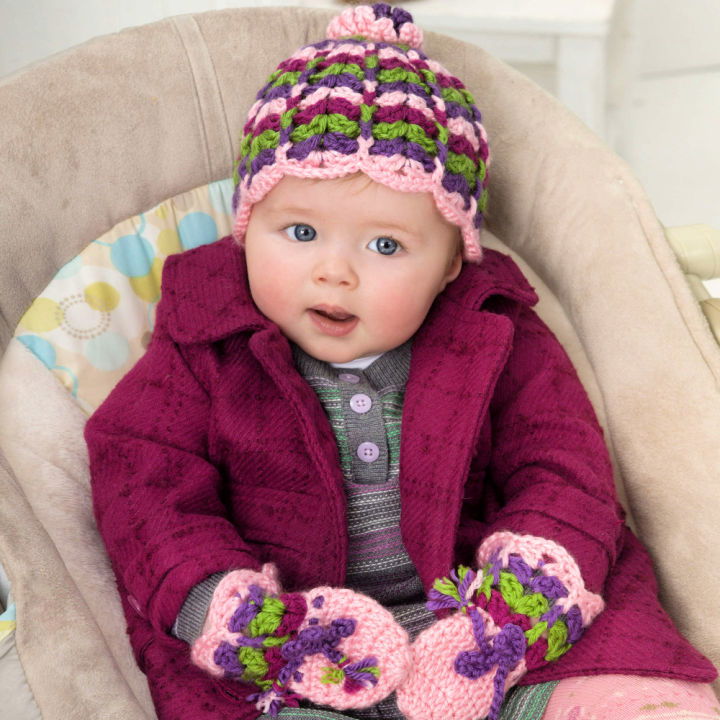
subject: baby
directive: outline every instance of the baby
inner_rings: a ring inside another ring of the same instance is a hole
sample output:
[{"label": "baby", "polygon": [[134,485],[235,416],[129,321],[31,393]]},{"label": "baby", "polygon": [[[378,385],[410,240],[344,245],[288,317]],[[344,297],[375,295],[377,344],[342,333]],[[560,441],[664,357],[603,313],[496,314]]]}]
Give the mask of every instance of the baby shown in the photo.
[{"label": "baby", "polygon": [[[634,718],[646,702],[671,701],[681,711],[711,711],[714,667],[682,638],[658,603],[650,557],[623,522],[601,428],[566,353],[532,308],[538,298],[510,257],[480,247],[479,231],[487,202],[489,148],[477,106],[461,82],[421,50],[422,35],[407,12],[380,3],[348,9],[330,23],[326,40],[302,48],[279,66],[258,94],[245,125],[237,167],[233,237],[167,259],[153,339],[146,354],[89,420],[86,428],[96,518],[115,570],[135,656],[148,679],[160,719],[361,718],[424,720],[529,717],[558,718],[622,689],[625,717]],[[504,702],[507,689],[521,683],[512,700],[537,693],[536,713]],[[620,717],[605,701],[595,717]]]}]

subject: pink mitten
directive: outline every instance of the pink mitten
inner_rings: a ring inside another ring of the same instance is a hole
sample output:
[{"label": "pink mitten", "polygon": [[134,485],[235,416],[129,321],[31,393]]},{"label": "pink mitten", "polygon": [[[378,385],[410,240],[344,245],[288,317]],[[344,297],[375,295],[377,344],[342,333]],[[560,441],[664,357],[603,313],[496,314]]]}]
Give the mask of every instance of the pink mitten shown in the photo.
[{"label": "pink mitten", "polygon": [[566,550],[554,542],[533,536],[501,532],[491,535],[480,547],[477,554],[478,572],[462,566],[448,578],[436,580],[427,604],[430,609],[458,609],[456,613],[439,621],[419,635],[413,644],[412,673],[397,691],[398,708],[409,720],[473,720],[486,717],[497,720],[506,691],[529,670],[558,659],[569,650],[604,606],[602,598],[586,590],[576,563]]},{"label": "pink mitten", "polygon": [[215,676],[231,677],[255,684],[260,690],[247,698],[261,711],[276,715],[283,704],[296,705],[301,698],[342,710],[373,705],[393,692],[408,674],[411,656],[408,636],[388,611],[371,598],[351,590],[322,587],[301,593],[280,594],[272,566],[265,565],[261,574],[245,570],[230,572],[216,588],[202,634],[192,646],[192,660]]}]

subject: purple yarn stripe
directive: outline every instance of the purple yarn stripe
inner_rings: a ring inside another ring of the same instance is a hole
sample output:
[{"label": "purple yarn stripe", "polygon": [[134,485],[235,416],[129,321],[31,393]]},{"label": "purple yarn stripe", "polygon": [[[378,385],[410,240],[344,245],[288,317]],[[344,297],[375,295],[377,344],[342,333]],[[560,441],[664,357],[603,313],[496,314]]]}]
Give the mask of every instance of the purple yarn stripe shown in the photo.
[{"label": "purple yarn stripe", "polygon": [[264,99],[267,101],[273,100],[277,98],[288,98],[292,91],[293,86],[289,84],[283,84],[285,85],[280,85],[269,90],[266,95],[262,95],[257,99]]},{"label": "purple yarn stripe", "polygon": [[546,621],[550,627],[554,624],[563,613],[563,608],[555,604],[548,612],[541,616],[540,621]]},{"label": "purple yarn stripe", "polygon": [[312,152],[319,150],[321,136],[315,135],[306,140],[293,144],[287,151],[287,158],[294,159],[300,161],[305,159]]},{"label": "purple yarn stripe", "polygon": [[[463,197],[464,203],[463,210],[468,210],[470,207],[470,192],[467,181],[463,175],[447,173],[446,171],[442,179],[442,186],[449,192],[457,192]],[[495,580],[495,584],[497,584],[499,580]]]},{"label": "purple yarn stripe", "polygon": [[251,171],[254,176],[263,166],[273,164],[275,161],[276,151],[272,148],[266,148],[259,153],[252,161],[251,166]]},{"label": "purple yarn stripe", "polygon": [[569,593],[567,589],[557,577],[553,576],[538,575],[531,580],[530,585],[530,589],[534,592],[540,593],[553,600],[563,597],[567,597]]},{"label": "purple yarn stripe", "polygon": [[567,642],[570,644],[575,644],[582,636],[584,632],[584,628],[581,611],[577,605],[575,605],[567,612],[565,620],[568,630],[568,635]]},{"label": "purple yarn stripe", "polygon": [[296,160],[304,160],[312,152],[316,151],[331,150],[339,152],[348,155],[358,152],[359,146],[357,140],[348,137],[342,133],[326,133],[312,136],[306,140],[293,144],[287,151],[287,157]]},{"label": "purple yarn stripe", "polygon": [[472,123],[475,122],[475,118],[472,112],[458,103],[450,100],[445,100],[447,118],[461,117]]},{"label": "purple yarn stripe", "polygon": [[347,87],[359,93],[363,93],[363,81],[358,79],[356,76],[350,73],[338,73],[340,74],[328,75],[321,78],[315,85],[315,87],[328,87],[332,88],[337,87]]},{"label": "purple yarn stripe", "polygon": [[249,587],[248,596],[245,601],[241,602],[233,614],[228,624],[230,631],[235,633],[240,632],[245,629],[250,622],[257,616],[263,603],[264,595],[258,586],[253,585]]},{"label": "purple yarn stripe", "polygon": [[382,155],[391,157],[399,154],[413,159],[421,163],[424,169],[429,173],[433,172],[435,165],[433,158],[419,145],[403,138],[395,138],[391,140],[376,140],[374,144],[369,147],[369,155]]},{"label": "purple yarn stripe", "polygon": [[510,555],[508,563],[508,568],[511,573],[515,575],[518,581],[524,586],[533,578],[533,570],[522,558],[516,555]]}]

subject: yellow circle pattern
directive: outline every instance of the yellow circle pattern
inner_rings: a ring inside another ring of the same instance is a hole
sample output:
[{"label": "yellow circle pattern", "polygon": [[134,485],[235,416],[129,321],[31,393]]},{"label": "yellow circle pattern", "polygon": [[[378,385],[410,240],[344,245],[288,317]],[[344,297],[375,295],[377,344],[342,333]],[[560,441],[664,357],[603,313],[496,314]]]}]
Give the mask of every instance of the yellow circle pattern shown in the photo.
[{"label": "yellow circle pattern", "polygon": [[120,299],[120,293],[108,283],[104,282],[96,282],[87,286],[84,291],[84,298],[86,303],[92,308],[97,311],[104,312],[109,312],[113,310],[118,306]]},{"label": "yellow circle pattern", "polygon": [[48,332],[60,326],[63,318],[63,314],[58,303],[48,298],[38,297],[32,304],[20,321],[20,326],[25,329],[32,332]]}]

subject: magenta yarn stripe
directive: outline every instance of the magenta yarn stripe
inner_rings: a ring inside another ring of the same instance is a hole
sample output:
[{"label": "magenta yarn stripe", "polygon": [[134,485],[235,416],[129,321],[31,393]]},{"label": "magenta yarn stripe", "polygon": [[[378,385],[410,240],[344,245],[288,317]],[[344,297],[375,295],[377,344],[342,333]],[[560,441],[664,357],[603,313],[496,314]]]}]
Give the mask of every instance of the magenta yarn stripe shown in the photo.
[{"label": "magenta yarn stripe", "polygon": [[465,137],[454,134],[450,134],[448,144],[448,149],[459,155],[465,155],[474,162],[477,162],[477,153],[472,146],[469,140]]},{"label": "magenta yarn stripe", "polygon": [[418,71],[421,69],[430,69],[426,62],[415,61],[415,66],[402,57],[396,56],[395,57],[383,58],[379,58],[379,62],[378,69],[387,70],[398,68],[414,73],[422,78],[422,76]]},{"label": "magenta yarn stripe", "polygon": [[333,64],[356,64],[362,68],[365,61],[366,55],[364,52],[355,54],[346,50],[339,52],[331,52],[325,56],[325,59],[317,64],[315,70],[321,70]]},{"label": "magenta yarn stripe", "polygon": [[280,116],[279,114],[271,114],[263,118],[252,131],[252,136],[257,137],[267,130],[273,130],[279,132],[281,131]]},{"label": "magenta yarn stripe", "polygon": [[316,116],[321,115],[335,113],[340,114],[353,121],[359,122],[361,115],[360,105],[355,105],[346,99],[337,97],[330,97],[323,99],[312,105],[302,109],[296,113],[292,120],[296,126],[310,123]]},{"label": "magenta yarn stripe", "polygon": [[379,106],[375,112],[373,118],[375,124],[382,122],[393,123],[399,121],[404,121],[421,127],[429,137],[433,139],[437,137],[438,131],[436,124],[432,121],[423,113],[419,110],[405,105],[395,105],[393,106]]},{"label": "magenta yarn stripe", "polygon": [[453,76],[448,75],[441,73],[435,73],[436,78],[438,85],[442,88],[452,87],[459,90],[466,89],[465,85],[457,78]]}]

